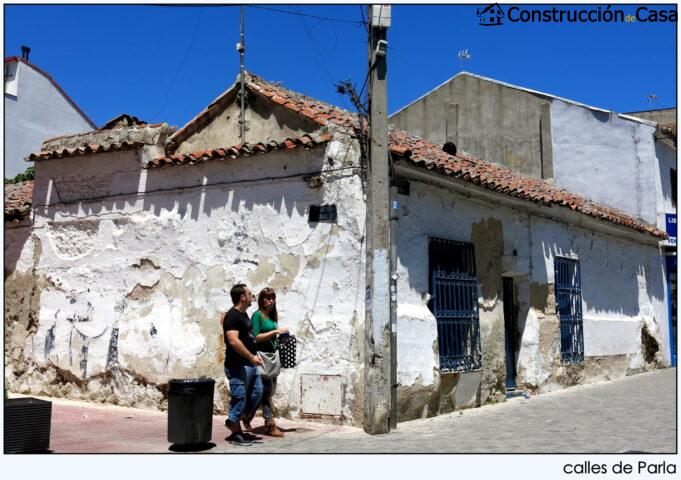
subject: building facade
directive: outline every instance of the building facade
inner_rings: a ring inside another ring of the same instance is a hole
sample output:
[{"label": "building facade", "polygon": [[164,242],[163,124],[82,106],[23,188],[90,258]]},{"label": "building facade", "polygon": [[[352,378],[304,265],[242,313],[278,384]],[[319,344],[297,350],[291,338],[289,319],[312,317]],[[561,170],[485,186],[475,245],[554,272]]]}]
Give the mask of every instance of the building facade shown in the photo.
[{"label": "building facade", "polygon": [[[224,412],[230,395],[221,367],[224,351],[219,315],[230,307],[229,289],[242,280],[256,292],[266,286],[275,288],[281,322],[298,338],[298,363],[280,375],[274,405],[281,416],[336,419],[361,426],[364,416],[364,346],[366,209],[364,168],[355,115],[247,74],[246,142],[240,138],[238,81],[178,132],[163,124],[117,124],[106,130],[50,140],[32,158],[36,163],[31,236],[11,260],[15,266],[6,279],[6,377],[13,391],[75,397],[128,405],[165,408],[167,380],[204,375],[217,379],[215,411]],[[390,135],[390,150],[399,187],[396,241],[398,285],[397,335],[398,421],[424,417],[499,400],[515,389],[538,393],[577,384],[618,377],[669,364],[667,298],[659,241],[666,235],[652,225],[533,177],[458,152],[446,153],[441,146],[394,128]]]},{"label": "building facade", "polygon": [[5,178],[11,178],[25,171],[29,165],[23,160],[28,154],[38,151],[46,138],[66,134],[83,132],[96,128],[93,123],[57,83],[45,72],[25,58],[19,57],[10,57],[4,59],[4,82],[5,134],[4,159]]},{"label": "building facade", "polygon": [[546,179],[565,189],[582,195],[596,202],[619,209],[634,217],[664,229],[664,208],[661,192],[669,186],[665,153],[659,159],[655,137],[657,123],[653,121],[586,105],[560,97],[468,73],[463,71],[389,117],[392,124],[437,144],[449,142],[479,158],[502,165],[529,176]]}]

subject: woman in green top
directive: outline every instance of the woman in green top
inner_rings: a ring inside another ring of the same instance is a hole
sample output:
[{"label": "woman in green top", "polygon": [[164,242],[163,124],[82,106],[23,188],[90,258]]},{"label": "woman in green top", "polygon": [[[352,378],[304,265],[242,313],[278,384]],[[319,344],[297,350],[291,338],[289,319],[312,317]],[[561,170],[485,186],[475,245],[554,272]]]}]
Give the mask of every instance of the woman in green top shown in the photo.
[{"label": "woman in green top", "polygon": [[[282,333],[289,332],[287,328],[278,326],[278,316],[276,306],[276,294],[272,288],[266,287],[258,294],[258,304],[259,310],[252,315],[253,333],[255,337],[255,344],[258,351],[273,353],[277,351],[278,347],[276,336]],[[284,435],[274,422],[272,408],[272,400],[276,387],[277,377],[273,377],[268,379],[262,378],[263,388],[261,403],[267,434],[276,437],[283,437]]]}]

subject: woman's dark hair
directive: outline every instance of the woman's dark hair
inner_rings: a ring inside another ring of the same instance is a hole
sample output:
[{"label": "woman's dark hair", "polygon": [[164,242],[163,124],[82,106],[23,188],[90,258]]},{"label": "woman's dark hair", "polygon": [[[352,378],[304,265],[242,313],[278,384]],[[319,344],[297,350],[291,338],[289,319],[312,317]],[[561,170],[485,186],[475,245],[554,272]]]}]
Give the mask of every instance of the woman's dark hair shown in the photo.
[{"label": "woman's dark hair", "polygon": [[260,310],[264,312],[264,306],[263,301],[266,299],[271,299],[275,300],[270,311],[267,315],[270,319],[276,323],[278,320],[278,316],[276,306],[276,296],[275,292],[271,287],[266,287],[259,292],[258,299],[258,306]]}]

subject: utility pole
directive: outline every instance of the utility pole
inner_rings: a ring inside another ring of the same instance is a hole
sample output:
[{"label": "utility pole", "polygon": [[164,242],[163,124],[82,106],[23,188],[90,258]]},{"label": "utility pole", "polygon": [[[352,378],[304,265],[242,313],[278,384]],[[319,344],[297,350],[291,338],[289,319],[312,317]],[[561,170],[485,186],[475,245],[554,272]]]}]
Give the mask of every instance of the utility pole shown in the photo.
[{"label": "utility pole", "polygon": [[245,136],[246,129],[245,112],[245,45],[244,24],[245,6],[241,4],[240,11],[240,41],[237,43],[236,48],[240,55],[240,91],[239,95],[240,99],[240,117],[239,121],[240,127],[240,136],[242,145],[246,143]]},{"label": "utility pole", "polygon": [[390,179],[388,149],[387,106],[386,79],[387,29],[390,25],[390,5],[372,5],[370,9],[369,48],[369,156],[367,182],[367,202],[366,225],[367,239],[365,336],[365,366],[364,373],[365,387],[364,430],[371,434],[384,434],[390,431],[391,395],[391,335],[390,220]]}]

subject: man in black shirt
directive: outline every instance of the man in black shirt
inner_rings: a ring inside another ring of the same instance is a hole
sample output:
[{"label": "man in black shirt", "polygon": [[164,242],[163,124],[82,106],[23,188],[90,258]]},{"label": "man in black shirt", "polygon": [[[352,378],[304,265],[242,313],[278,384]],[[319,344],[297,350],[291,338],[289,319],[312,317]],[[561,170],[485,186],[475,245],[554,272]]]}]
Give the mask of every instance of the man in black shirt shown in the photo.
[{"label": "man in black shirt", "polygon": [[251,305],[253,298],[251,291],[245,284],[237,284],[232,288],[230,294],[234,305],[223,317],[223,330],[226,348],[224,367],[230,386],[230,407],[228,417],[225,424],[233,434],[228,438],[231,444],[246,446],[253,444],[242,434],[240,422],[241,418],[251,418],[254,414],[262,396],[262,380],[256,367],[263,362],[256,354],[252,329],[252,324],[246,312],[247,308]]}]

